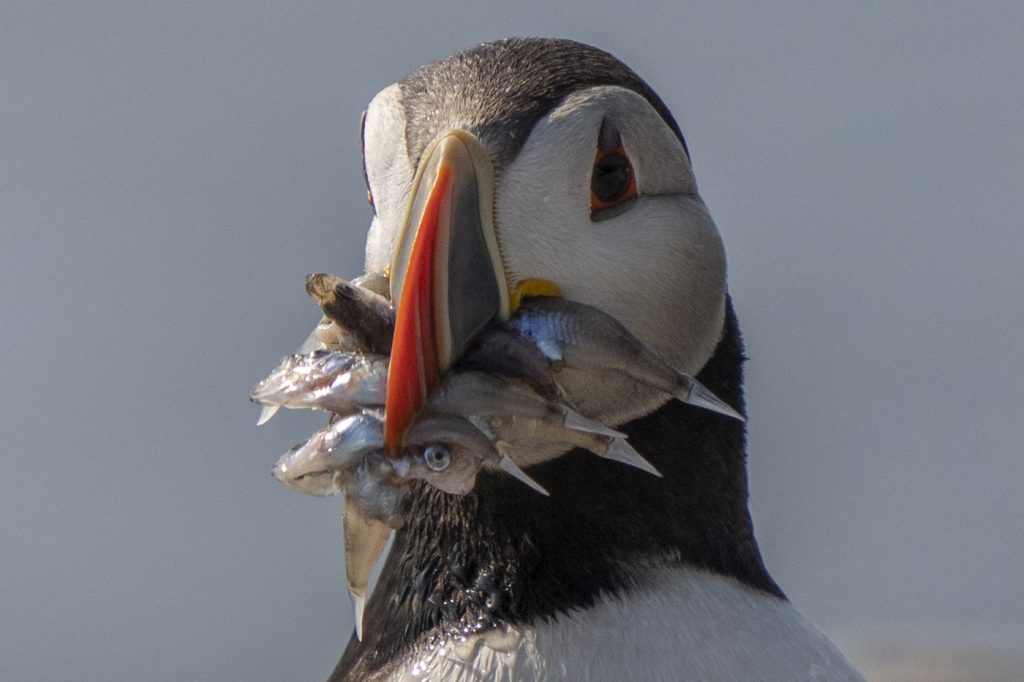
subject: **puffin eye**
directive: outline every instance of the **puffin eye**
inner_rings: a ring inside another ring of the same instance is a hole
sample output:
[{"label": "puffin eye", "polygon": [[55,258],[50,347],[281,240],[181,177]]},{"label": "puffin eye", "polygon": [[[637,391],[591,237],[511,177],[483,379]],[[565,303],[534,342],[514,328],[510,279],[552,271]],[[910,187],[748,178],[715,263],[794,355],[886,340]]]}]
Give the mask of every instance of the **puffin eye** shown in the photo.
[{"label": "puffin eye", "polygon": [[426,447],[422,454],[423,459],[428,468],[434,471],[443,471],[450,465],[451,457],[449,450],[444,445],[434,444]]},{"label": "puffin eye", "polygon": [[596,222],[618,215],[624,211],[628,202],[636,198],[637,192],[634,172],[617,131],[609,122],[604,121],[599,135],[598,148],[592,170],[590,207],[591,219]]},{"label": "puffin eye", "polygon": [[591,190],[596,201],[604,204],[613,203],[619,200],[628,192],[632,179],[632,171],[629,161],[624,154],[612,152],[602,155],[595,161],[591,183]]}]

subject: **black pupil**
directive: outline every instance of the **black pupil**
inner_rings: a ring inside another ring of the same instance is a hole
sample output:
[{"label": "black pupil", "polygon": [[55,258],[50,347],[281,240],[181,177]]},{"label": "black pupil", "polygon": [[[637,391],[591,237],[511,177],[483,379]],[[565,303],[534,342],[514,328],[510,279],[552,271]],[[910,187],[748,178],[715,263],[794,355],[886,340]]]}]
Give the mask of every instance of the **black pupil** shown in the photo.
[{"label": "black pupil", "polygon": [[591,183],[591,188],[595,197],[604,202],[611,202],[622,196],[628,190],[630,179],[630,169],[628,160],[620,153],[611,153],[602,157],[595,163]]},{"label": "black pupil", "polygon": [[431,469],[438,470],[443,469],[447,467],[449,459],[449,454],[445,447],[433,445],[427,447],[424,453],[428,465]]}]

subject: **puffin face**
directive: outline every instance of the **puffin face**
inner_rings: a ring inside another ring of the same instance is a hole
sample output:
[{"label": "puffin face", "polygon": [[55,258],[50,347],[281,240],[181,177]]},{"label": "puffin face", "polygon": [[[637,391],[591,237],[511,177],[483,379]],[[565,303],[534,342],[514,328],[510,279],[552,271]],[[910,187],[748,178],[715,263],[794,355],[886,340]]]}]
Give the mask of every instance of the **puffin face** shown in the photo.
[{"label": "puffin face", "polygon": [[[510,282],[531,278],[553,281],[567,298],[598,307],[615,317],[680,371],[695,375],[711,355],[721,335],[725,306],[725,256],[718,232],[697,190],[690,163],[681,142],[652,106],[635,92],[616,86],[601,86],[574,93],[537,123],[522,150],[501,176],[495,203],[498,237]],[[636,197],[609,209],[592,211],[594,177],[600,163],[601,134],[615,129],[621,141],[621,156],[628,160],[635,180]]]},{"label": "puffin face", "polygon": [[[374,97],[363,120],[363,148],[368,187],[375,213],[367,242],[366,269],[389,274],[396,311],[396,337],[389,382],[387,423],[394,425],[389,440],[397,449],[402,432],[438,378],[485,321],[512,313],[520,296],[533,293],[556,294],[603,309],[682,372],[695,375],[709,359],[721,335],[725,311],[725,258],[718,232],[697,190],[687,151],[671,125],[642,92],[613,83],[571,88],[542,112],[523,114],[523,98],[510,96],[503,112],[500,89],[487,82],[467,83],[464,68],[460,87],[447,95],[443,81],[427,97],[424,82],[394,84]],[[514,64],[501,78],[530,82],[529,64],[518,75]],[[625,410],[622,420],[639,414]]]}]

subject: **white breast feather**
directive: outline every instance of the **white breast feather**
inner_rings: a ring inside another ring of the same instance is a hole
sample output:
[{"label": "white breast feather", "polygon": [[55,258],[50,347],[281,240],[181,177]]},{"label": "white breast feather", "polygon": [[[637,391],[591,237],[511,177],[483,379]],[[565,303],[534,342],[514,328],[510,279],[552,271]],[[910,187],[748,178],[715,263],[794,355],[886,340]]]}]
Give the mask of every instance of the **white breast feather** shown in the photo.
[{"label": "white breast feather", "polygon": [[673,568],[660,570],[654,587],[636,590],[622,598],[604,598],[593,608],[562,615],[552,621],[515,632],[492,633],[460,643],[449,642],[420,653],[388,679],[405,681],[484,682],[544,681],[553,682],[664,682],[680,680],[724,681],[835,681],[864,680],[832,642],[805,619],[789,603],[753,589],[727,577],[698,570]]}]

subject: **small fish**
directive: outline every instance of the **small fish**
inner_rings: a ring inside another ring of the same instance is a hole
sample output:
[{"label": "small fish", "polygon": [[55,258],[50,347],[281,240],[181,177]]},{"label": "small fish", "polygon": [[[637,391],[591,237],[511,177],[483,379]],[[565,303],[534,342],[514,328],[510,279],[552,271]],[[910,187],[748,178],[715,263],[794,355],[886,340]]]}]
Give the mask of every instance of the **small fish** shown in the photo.
[{"label": "small fish", "polygon": [[455,370],[468,370],[514,377],[527,381],[542,397],[555,401],[565,401],[565,394],[557,382],[550,362],[533,343],[514,332],[502,326],[492,324],[482,333],[471,341],[465,353],[459,358]]},{"label": "small fish", "polygon": [[515,462],[498,451],[490,438],[468,420],[455,415],[429,414],[417,419],[405,435],[401,457],[391,461],[397,476],[406,479],[420,479],[441,490],[452,494],[463,495],[472,490],[478,472],[485,467],[504,471],[543,495],[549,495],[545,489],[521,470]]},{"label": "small fish", "polygon": [[326,317],[351,336],[360,350],[385,355],[390,354],[394,325],[394,317],[390,302],[387,298],[354,283],[350,283],[334,275],[319,273],[307,275],[306,291],[322,309]]},{"label": "small fish", "polygon": [[376,412],[366,410],[335,419],[304,443],[297,446],[281,457],[273,469],[274,477],[287,486],[299,492],[317,496],[331,496],[343,491],[349,481],[353,479],[364,457],[369,454],[383,449],[382,417]]},{"label": "small fish", "polygon": [[623,434],[608,430],[604,433],[576,429],[556,424],[550,421],[506,415],[495,415],[488,418],[471,417],[470,421],[480,429],[494,444],[498,451],[508,458],[526,466],[551,459],[562,454],[568,449],[575,447],[583,448],[600,457],[623,463],[659,477],[661,473],[634,448],[629,444]]},{"label": "small fish", "polygon": [[383,450],[383,429],[378,415],[372,415],[378,418],[377,428],[381,438],[381,446],[364,453],[353,475],[345,478],[343,522],[347,587],[353,606],[357,640],[361,640],[364,607],[370,593],[370,580],[374,568],[379,562],[395,529],[402,525],[408,512],[409,488],[405,481],[395,481],[393,463]]},{"label": "small fish", "polygon": [[369,271],[350,280],[349,283],[383,298],[388,299],[390,295],[390,281],[388,276],[380,272]]},{"label": "small fish", "polygon": [[427,409],[433,412],[460,415],[508,417],[512,416],[540,420],[559,427],[615,437],[622,434],[588,418],[579,413],[563,400],[546,398],[525,383],[508,377],[466,370],[448,373],[427,403]]},{"label": "small fish", "polygon": [[337,324],[327,316],[323,316],[311,334],[316,342],[315,347],[306,349],[307,351],[315,348],[336,350],[346,352],[361,352],[363,348],[362,344],[347,330]]},{"label": "small fish", "polygon": [[623,397],[614,391],[595,390],[595,382],[600,383],[603,375],[613,374],[626,377],[639,386],[660,394],[743,421],[746,419],[692,377],[677,371],[639,340],[614,318],[595,307],[557,297],[535,297],[524,300],[513,316],[505,323],[506,328],[531,341],[552,364],[559,383],[573,401],[591,417],[605,421],[604,412],[614,412]]},{"label": "small fish", "polygon": [[[374,351],[363,338],[338,324],[329,317],[324,316],[295,352],[297,354],[305,354],[315,350],[327,349],[355,353],[365,353]],[[369,272],[352,280],[345,285],[355,287],[377,297],[372,299],[378,307],[381,299],[386,300],[384,296],[389,290],[388,278],[380,273]],[[281,404],[265,404],[256,425],[264,425],[282,408]],[[391,331],[387,336],[386,348],[390,348]],[[381,353],[386,355],[389,351]]]},{"label": "small fish", "polygon": [[317,408],[341,414],[350,412],[360,406],[371,407],[384,405],[387,377],[388,359],[384,356],[319,349],[287,356],[273,372],[252,389],[249,399],[259,404],[292,408]]},{"label": "small fish", "polygon": [[343,529],[345,553],[347,587],[353,606],[356,636],[358,640],[362,640],[362,631],[364,607],[369,595],[369,584],[373,569],[379,560],[393,531],[389,525],[365,514],[353,497],[346,496],[343,514]]},{"label": "small fish", "polygon": [[403,524],[407,511],[407,504],[410,488],[408,481],[396,475],[393,461],[383,448],[375,448],[364,453],[356,468],[344,477],[344,492],[346,499],[355,502],[364,516],[383,522],[393,528],[398,528]]},{"label": "small fish", "polygon": [[[294,354],[304,354],[315,350],[324,348],[324,344],[320,340],[318,334],[319,326],[311,332],[307,336],[297,349]],[[257,422],[257,426],[262,426],[271,420],[277,413],[281,409],[281,405],[273,404],[267,404],[263,406]]]},{"label": "small fish", "polygon": [[393,529],[401,526],[408,507],[408,487],[392,483],[393,469],[383,450],[383,418],[379,413],[367,410],[335,419],[306,442],[282,456],[272,472],[277,479],[294,490],[323,497],[345,492],[343,520],[347,587],[353,602],[358,638],[362,633],[362,618],[371,574],[385,547]]}]

